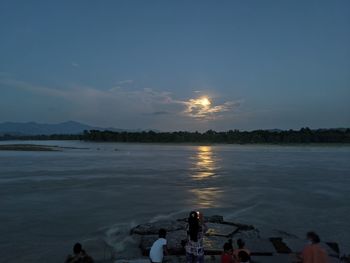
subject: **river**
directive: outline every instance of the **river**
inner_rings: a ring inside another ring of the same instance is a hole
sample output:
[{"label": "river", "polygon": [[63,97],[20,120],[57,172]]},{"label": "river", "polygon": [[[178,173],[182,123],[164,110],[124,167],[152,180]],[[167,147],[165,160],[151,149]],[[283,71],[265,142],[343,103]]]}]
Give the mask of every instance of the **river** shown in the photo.
[{"label": "river", "polygon": [[[226,219],[252,224],[265,231],[284,230],[303,237],[306,231],[313,230],[326,240],[338,241],[346,252],[350,252],[350,162],[350,146],[332,145],[318,146],[229,145],[135,144],[105,143],[92,143],[76,141],[31,141],[25,143],[78,147],[57,152],[0,151],[0,257],[2,262],[63,262],[75,242],[98,237],[104,239],[118,250],[127,249],[126,232],[132,225],[161,218],[185,216],[190,210],[200,210],[205,214],[222,214]],[[24,142],[0,142],[3,144]]]}]

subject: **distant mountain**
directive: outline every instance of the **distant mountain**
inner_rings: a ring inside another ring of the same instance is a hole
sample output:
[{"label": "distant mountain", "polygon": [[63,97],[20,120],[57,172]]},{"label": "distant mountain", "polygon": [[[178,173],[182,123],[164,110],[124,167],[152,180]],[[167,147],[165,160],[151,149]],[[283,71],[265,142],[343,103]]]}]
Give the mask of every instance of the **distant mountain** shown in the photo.
[{"label": "distant mountain", "polygon": [[0,134],[21,135],[41,135],[62,134],[78,134],[83,133],[84,130],[101,130],[120,131],[124,131],[123,129],[107,128],[95,127],[85,124],[73,121],[68,121],[62,123],[54,124],[50,124],[31,122],[22,123],[16,122],[8,122],[0,123]]}]

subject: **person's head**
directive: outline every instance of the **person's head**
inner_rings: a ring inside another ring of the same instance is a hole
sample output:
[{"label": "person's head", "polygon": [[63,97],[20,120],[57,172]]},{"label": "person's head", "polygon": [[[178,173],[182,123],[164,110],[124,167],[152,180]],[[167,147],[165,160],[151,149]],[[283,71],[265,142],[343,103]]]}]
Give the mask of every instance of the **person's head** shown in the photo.
[{"label": "person's head", "polygon": [[166,236],[166,230],[162,228],[159,230],[159,238],[165,238]]},{"label": "person's head", "polygon": [[320,239],[318,235],[314,232],[310,231],[312,232],[308,232],[306,236],[309,241],[313,244],[315,244],[320,243]]},{"label": "person's head", "polygon": [[189,232],[190,238],[191,240],[196,242],[198,240],[199,224],[199,216],[198,212],[194,211],[192,211],[189,215],[188,221],[189,227]]},{"label": "person's head", "polygon": [[243,249],[245,245],[245,243],[242,239],[238,239],[237,241],[237,245],[239,249]]},{"label": "person's head", "polygon": [[223,247],[225,253],[232,253],[233,249],[232,243],[226,242]]},{"label": "person's head", "polygon": [[82,252],[82,245],[80,243],[76,243],[73,248],[73,250],[74,254],[78,254]]},{"label": "person's head", "polygon": [[243,251],[241,251],[238,253],[238,257],[240,262],[249,262],[250,258],[249,254],[245,251],[241,250]]},{"label": "person's head", "polygon": [[188,221],[189,219],[189,221],[192,220],[199,220],[199,214],[201,214],[197,211],[191,211],[189,215]]}]

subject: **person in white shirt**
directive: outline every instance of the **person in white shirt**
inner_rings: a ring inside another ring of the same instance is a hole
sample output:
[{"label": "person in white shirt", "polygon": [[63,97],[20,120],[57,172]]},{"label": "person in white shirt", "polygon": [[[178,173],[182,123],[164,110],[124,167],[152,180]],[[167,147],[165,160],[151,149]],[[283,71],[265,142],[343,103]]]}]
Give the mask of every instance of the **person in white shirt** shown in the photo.
[{"label": "person in white shirt", "polygon": [[151,263],[162,263],[164,255],[164,254],[167,255],[168,253],[167,249],[166,230],[164,229],[160,229],[159,232],[159,237],[153,244],[150,250],[150,254],[149,255]]}]

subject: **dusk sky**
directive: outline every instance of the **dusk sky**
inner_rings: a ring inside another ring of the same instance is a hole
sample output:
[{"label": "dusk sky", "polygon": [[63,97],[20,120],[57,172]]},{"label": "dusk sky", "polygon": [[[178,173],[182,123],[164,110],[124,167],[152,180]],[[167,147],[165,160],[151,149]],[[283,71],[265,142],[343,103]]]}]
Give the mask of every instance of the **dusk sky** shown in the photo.
[{"label": "dusk sky", "polygon": [[0,0],[0,121],[55,123],[73,120],[96,126],[134,129],[183,130],[274,129],[297,129],[307,126],[311,128],[350,127],[350,1],[260,1],[45,1],[4,1]]}]

